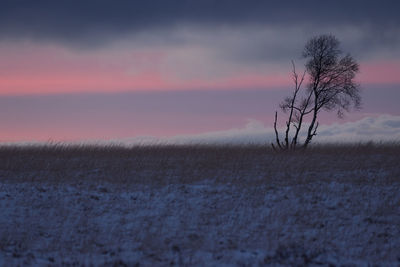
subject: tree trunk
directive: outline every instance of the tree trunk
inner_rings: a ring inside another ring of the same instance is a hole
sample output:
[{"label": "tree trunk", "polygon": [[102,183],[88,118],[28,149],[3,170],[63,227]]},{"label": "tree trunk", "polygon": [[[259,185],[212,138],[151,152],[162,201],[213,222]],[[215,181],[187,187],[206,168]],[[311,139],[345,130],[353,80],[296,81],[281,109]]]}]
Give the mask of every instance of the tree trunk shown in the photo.
[{"label": "tree trunk", "polygon": [[[281,151],[283,149],[280,142],[279,137],[279,135],[277,129],[277,110],[275,113],[274,127],[276,139],[277,146],[280,148]],[[275,146],[272,144],[271,144],[274,150],[276,150]]]},{"label": "tree trunk", "polygon": [[313,114],[313,118],[310,125],[308,129],[307,136],[307,137],[303,146],[305,149],[311,141],[314,135],[316,135],[316,126],[314,130],[314,127],[316,122],[318,110],[317,111],[317,106],[315,105]]}]

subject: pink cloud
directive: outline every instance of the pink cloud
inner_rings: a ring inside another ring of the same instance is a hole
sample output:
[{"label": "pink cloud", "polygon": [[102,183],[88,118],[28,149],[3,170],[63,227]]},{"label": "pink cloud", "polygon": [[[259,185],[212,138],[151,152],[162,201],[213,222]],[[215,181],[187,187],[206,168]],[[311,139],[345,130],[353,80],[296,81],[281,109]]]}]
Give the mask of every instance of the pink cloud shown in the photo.
[{"label": "pink cloud", "polygon": [[41,46],[29,44],[3,44],[0,48],[0,52],[3,56],[0,65],[0,94],[26,94],[49,93],[98,92],[105,92],[151,90],[172,90],[209,89],[226,89],[283,86],[290,82],[287,77],[275,74],[266,75],[254,73],[250,70],[246,72],[238,71],[238,73],[222,75],[211,79],[193,77],[189,79],[181,77],[169,69],[166,58],[168,56],[166,51],[143,50],[111,49],[104,51],[72,51],[61,47],[46,45]]},{"label": "pink cloud", "polygon": [[[167,65],[171,56],[168,49],[157,49],[109,48],[105,50],[82,51],[70,50],[59,46],[24,43],[2,44],[0,50],[2,57],[0,64],[0,95],[13,94],[66,93],[89,92],[106,92],[129,91],[215,89],[227,90],[232,89],[291,87],[290,69],[282,73],[281,67],[268,66],[268,69],[250,66],[232,65],[221,64],[221,68],[230,68],[229,71],[218,73],[211,78],[203,75],[188,78],[179,76],[179,69],[172,71],[173,65]],[[378,62],[366,62],[361,64],[361,73],[357,79],[366,84],[400,84],[400,61],[380,61]],[[183,61],[183,69],[197,65],[191,60]],[[207,62],[204,58],[201,71],[207,71]],[[214,60],[210,60],[210,64],[219,64]]]},{"label": "pink cloud", "polygon": [[360,64],[360,74],[357,79],[364,84],[385,84],[383,85],[392,84],[400,84],[400,61],[377,61],[375,62],[366,62]]}]

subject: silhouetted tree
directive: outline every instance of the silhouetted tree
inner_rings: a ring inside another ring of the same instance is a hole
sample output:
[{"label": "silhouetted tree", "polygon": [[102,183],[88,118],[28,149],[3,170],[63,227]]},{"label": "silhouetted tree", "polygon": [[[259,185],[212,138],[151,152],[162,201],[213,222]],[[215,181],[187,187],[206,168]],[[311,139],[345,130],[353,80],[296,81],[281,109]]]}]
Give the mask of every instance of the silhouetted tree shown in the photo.
[{"label": "silhouetted tree", "polygon": [[[299,142],[299,134],[306,117],[310,116],[311,120],[306,133],[306,137],[304,143],[300,145],[305,149],[317,133],[318,125],[319,127],[318,115],[321,110],[332,111],[336,111],[339,118],[342,117],[345,111],[349,111],[351,107],[360,108],[361,99],[359,85],[355,83],[354,79],[359,69],[358,63],[348,54],[344,55],[339,47],[340,43],[337,38],[332,35],[320,35],[309,40],[305,46],[302,57],[306,59],[305,70],[301,77],[297,74],[294,62],[292,60],[293,70],[294,91],[291,97],[286,97],[280,105],[281,110],[288,114],[286,123],[285,138],[283,142],[280,141],[279,134],[277,128],[277,111],[275,114],[274,126],[276,138],[276,146],[272,144],[273,148],[283,150],[296,149]],[[305,78],[308,82],[300,99],[300,93]],[[292,139],[289,143],[289,134],[292,127],[295,129]]]}]

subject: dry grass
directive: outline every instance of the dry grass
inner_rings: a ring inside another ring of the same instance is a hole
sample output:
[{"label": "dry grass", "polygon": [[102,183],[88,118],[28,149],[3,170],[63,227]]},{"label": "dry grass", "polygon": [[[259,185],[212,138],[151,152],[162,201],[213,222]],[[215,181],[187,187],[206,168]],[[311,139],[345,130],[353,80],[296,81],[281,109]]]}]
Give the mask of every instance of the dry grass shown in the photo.
[{"label": "dry grass", "polygon": [[371,171],[369,178],[376,178],[376,182],[387,182],[400,179],[400,144],[371,144],[341,145],[335,144],[312,147],[305,151],[282,153],[276,153],[267,146],[253,145],[232,146],[198,145],[176,146],[172,145],[123,147],[123,146],[87,146],[55,144],[36,146],[0,146],[0,176],[3,181],[16,182],[26,181],[65,182],[105,181],[115,183],[133,184],[137,183],[154,184],[183,183],[194,183],[205,179],[223,183],[263,183],[267,182],[296,183],[333,178],[333,173],[336,180],[342,178],[353,179],[357,181],[366,177],[358,177],[357,173]]}]

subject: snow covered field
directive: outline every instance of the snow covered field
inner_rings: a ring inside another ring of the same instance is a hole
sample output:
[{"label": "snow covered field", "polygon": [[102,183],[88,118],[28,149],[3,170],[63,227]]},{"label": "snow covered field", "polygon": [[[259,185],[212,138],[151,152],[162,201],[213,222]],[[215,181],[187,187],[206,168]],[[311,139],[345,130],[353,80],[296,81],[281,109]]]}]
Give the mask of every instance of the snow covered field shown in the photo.
[{"label": "snow covered field", "polygon": [[163,147],[125,149],[121,148],[58,147],[1,147],[0,153],[0,266],[58,265],[179,266],[206,265],[210,266],[319,265],[367,265],[400,266],[400,147],[377,147],[371,146],[349,147],[325,147],[302,153],[276,154],[262,147]]}]

